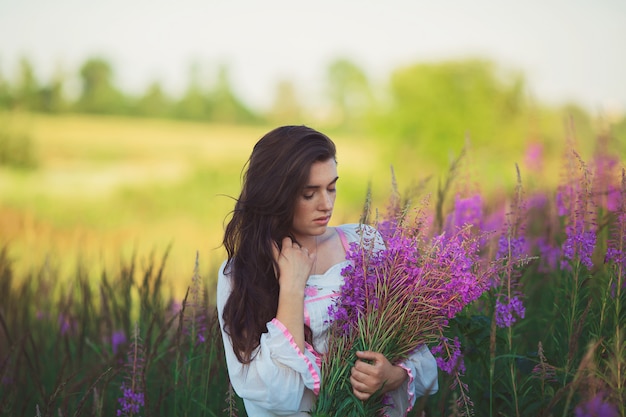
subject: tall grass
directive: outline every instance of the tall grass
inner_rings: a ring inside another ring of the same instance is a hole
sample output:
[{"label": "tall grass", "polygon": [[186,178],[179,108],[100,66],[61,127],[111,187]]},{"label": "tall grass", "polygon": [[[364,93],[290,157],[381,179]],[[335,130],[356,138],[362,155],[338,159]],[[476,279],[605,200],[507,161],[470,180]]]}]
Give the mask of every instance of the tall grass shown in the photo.
[{"label": "tall grass", "polygon": [[[517,188],[501,199],[486,201],[480,187],[472,184],[460,165],[455,165],[452,178],[439,189],[440,200],[455,198],[451,202],[437,201],[431,219],[440,230],[471,224],[477,232],[491,237],[484,239],[482,257],[501,261],[506,266],[484,295],[449,324],[447,355],[432,345],[442,365],[437,395],[420,399],[411,415],[448,416],[472,413],[479,416],[626,416],[626,350],[624,336],[626,317],[626,178],[621,154],[615,152],[610,135],[598,137],[598,148],[590,161],[584,161],[577,153],[573,133],[564,151],[562,175],[557,188],[527,189],[527,183],[540,184],[543,172],[518,172]],[[64,278],[49,259],[18,275],[7,245],[0,249],[0,416],[69,416],[92,415],[199,416],[246,415],[241,402],[229,385],[215,307],[210,299],[215,276],[201,277],[201,257],[189,265],[187,293],[179,300],[167,286],[174,278],[164,274],[168,253],[141,261],[134,255],[114,269],[104,268],[95,276],[78,261],[70,279]]]},{"label": "tall grass", "polygon": [[114,276],[105,271],[95,280],[85,274],[83,269],[78,266],[71,284],[63,285],[53,269],[47,263],[30,276],[14,280],[11,261],[6,246],[0,252],[1,291],[0,298],[0,415],[4,416],[155,415],[221,416],[224,409],[241,407],[236,403],[226,403],[229,388],[215,308],[210,306],[206,284],[200,275],[198,263],[189,283],[188,295],[182,300],[173,300],[164,286],[163,267],[167,255],[159,262],[150,258],[139,271],[137,258],[121,264]]}]

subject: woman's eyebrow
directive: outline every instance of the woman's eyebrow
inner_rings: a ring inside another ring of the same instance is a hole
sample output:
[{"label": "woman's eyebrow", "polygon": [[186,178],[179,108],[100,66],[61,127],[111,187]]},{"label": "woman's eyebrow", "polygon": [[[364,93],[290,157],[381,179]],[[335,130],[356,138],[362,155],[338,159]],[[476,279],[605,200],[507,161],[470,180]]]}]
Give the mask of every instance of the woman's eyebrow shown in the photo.
[{"label": "woman's eyebrow", "polygon": [[[318,185],[307,185],[303,188],[306,189],[318,189],[322,186]],[[332,185],[335,183],[336,183],[339,178],[337,175],[328,185],[328,186]]]}]

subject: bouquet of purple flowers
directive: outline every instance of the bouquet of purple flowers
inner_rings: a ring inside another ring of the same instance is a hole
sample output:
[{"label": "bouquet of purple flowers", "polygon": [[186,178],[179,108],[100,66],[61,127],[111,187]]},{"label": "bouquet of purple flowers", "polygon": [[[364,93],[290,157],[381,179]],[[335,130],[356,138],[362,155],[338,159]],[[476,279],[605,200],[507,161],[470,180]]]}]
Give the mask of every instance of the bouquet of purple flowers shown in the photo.
[{"label": "bouquet of purple flowers", "polygon": [[[495,272],[495,266],[484,262],[479,256],[480,238],[467,227],[450,232],[429,236],[424,214],[419,212],[411,221],[406,216],[382,222],[376,227],[361,225],[361,242],[352,244],[346,256],[352,263],[343,269],[342,274],[345,278],[337,303],[331,307],[330,315],[332,322],[329,330],[328,349],[322,360],[322,382],[320,392],[312,416],[378,416],[385,408],[383,395],[380,391],[364,402],[354,396],[349,379],[351,369],[356,359],[356,351],[370,350],[382,353],[393,364],[401,362],[420,346],[439,342],[450,319],[487,290],[489,281]],[[454,352],[447,352],[449,358],[454,357]]]}]

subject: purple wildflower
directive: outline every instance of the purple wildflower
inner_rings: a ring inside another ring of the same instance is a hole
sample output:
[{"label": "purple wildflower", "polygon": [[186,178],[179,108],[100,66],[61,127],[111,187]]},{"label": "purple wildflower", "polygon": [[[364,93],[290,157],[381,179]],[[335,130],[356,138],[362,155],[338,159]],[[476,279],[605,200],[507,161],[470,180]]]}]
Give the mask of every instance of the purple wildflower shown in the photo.
[{"label": "purple wildflower", "polygon": [[586,402],[578,405],[575,410],[575,417],[618,417],[619,413],[615,405],[605,401],[604,395],[602,393],[598,393]]},{"label": "purple wildflower", "polygon": [[503,234],[500,238],[498,244],[498,251],[496,257],[497,260],[506,259],[510,259],[514,263],[524,257],[528,254],[528,246],[525,237],[523,236],[509,238]]},{"label": "purple wildflower", "polygon": [[548,382],[557,382],[557,368],[554,366],[548,363],[547,359],[545,356],[541,340],[538,344],[538,349],[539,363],[533,368],[532,373],[533,377],[539,378],[540,380]]},{"label": "purple wildflower", "polygon": [[559,216],[564,216],[568,214],[570,210],[569,205],[572,192],[572,187],[568,185],[564,185],[557,191],[556,196],[556,200],[557,212]]},{"label": "purple wildflower", "polygon": [[144,395],[142,392],[138,392],[129,387],[125,384],[122,384],[122,390],[123,396],[117,399],[121,407],[121,408],[117,410],[117,416],[131,416],[140,412],[140,408],[144,406]]},{"label": "purple wildflower", "polygon": [[209,333],[210,323],[204,289],[202,285],[202,278],[199,272],[199,255],[197,252],[194,271],[192,278],[192,283],[190,287],[190,300],[185,299],[183,302],[185,304],[183,320],[183,331],[189,336],[195,339],[195,344],[202,344],[206,342]]},{"label": "purple wildflower", "polygon": [[450,238],[443,234],[433,238],[432,243],[435,269],[445,271],[448,277],[448,281],[443,287],[442,299],[449,299],[449,303],[442,303],[442,310],[448,318],[452,318],[468,304],[477,299],[486,289],[484,283],[478,282],[475,273],[475,267],[477,260],[478,243],[474,241],[466,240],[458,234]]},{"label": "purple wildflower", "polygon": [[614,263],[618,265],[621,264],[622,268],[626,268],[626,255],[623,251],[618,248],[612,247],[608,247],[605,257],[605,263]]},{"label": "purple wildflower", "polygon": [[[626,270],[626,170],[622,170],[622,188],[620,192],[620,197],[618,207],[618,212],[614,223],[611,229],[608,241],[608,246],[605,258],[605,263],[612,263],[616,269],[621,269],[623,275]],[[624,285],[626,285],[626,281],[624,281]]]},{"label": "purple wildflower", "polygon": [[78,329],[78,325],[77,320],[70,315],[66,313],[60,313],[58,317],[58,322],[60,330],[61,335],[73,335],[77,333]]},{"label": "purple wildflower", "polygon": [[145,361],[144,350],[139,333],[139,329],[136,323],[132,343],[128,352],[128,356],[127,363],[125,367],[126,371],[125,379],[120,388],[122,392],[122,397],[117,398],[121,408],[117,410],[117,416],[132,416],[140,411],[140,407],[144,406],[144,386],[143,382]]},{"label": "purple wildflower", "polygon": [[620,192],[619,188],[609,185],[607,191],[607,195],[606,204],[607,210],[614,212],[618,211],[620,206]]},{"label": "purple wildflower", "polygon": [[535,142],[529,144],[526,149],[525,158],[524,162],[527,167],[530,171],[539,172],[543,169],[543,144]]},{"label": "purple wildflower", "polygon": [[119,346],[123,344],[127,341],[125,334],[123,330],[113,332],[111,337],[111,341],[112,351],[114,355],[118,352]]},{"label": "purple wildflower", "polygon": [[540,210],[545,208],[548,203],[548,197],[545,193],[541,192],[536,192],[526,200],[528,209],[531,210],[536,209]]},{"label": "purple wildflower", "polygon": [[617,178],[619,177],[619,158],[614,155],[611,155],[608,149],[608,141],[609,137],[605,136],[598,137],[597,147],[593,161],[593,178],[594,202],[596,206],[604,208],[610,211],[616,211],[619,206],[619,190]]},{"label": "purple wildflower", "polygon": [[499,299],[496,302],[496,316],[495,314],[496,325],[501,328],[511,327],[518,319],[523,319],[525,315],[525,307],[517,295],[512,297],[504,297],[504,302]]},{"label": "purple wildflower", "polygon": [[[559,216],[565,216],[566,228],[566,238],[562,246],[563,256],[562,268],[569,269],[568,261],[574,262],[578,261],[589,269],[593,267],[592,255],[596,245],[594,209],[594,204],[590,190],[589,172],[585,164],[576,153],[574,153],[579,167],[580,174],[569,172],[571,177],[567,180],[571,183],[560,187],[560,192],[567,195],[567,205],[559,206]],[[570,161],[570,171],[573,171],[572,166],[574,161]],[[557,193],[557,204],[559,199]]]},{"label": "purple wildflower", "polygon": [[555,270],[556,270],[559,265],[559,260],[561,256],[561,252],[560,247],[552,245],[548,241],[546,237],[540,237],[536,239],[535,243],[539,252],[539,256],[538,271],[544,273],[550,273]]},{"label": "purple wildflower", "polygon": [[[346,277],[341,289],[342,298],[340,303],[330,306],[329,310],[331,321],[336,321],[341,327],[344,334],[348,334],[351,327],[355,325],[359,317],[365,313],[367,302],[376,304],[377,300],[373,297],[367,298],[369,295],[375,295],[375,268],[382,268],[383,258],[372,249],[360,247],[358,243],[352,243],[345,259],[353,261],[341,271],[342,275]],[[364,251],[370,252],[369,257],[368,264],[365,263],[366,254]]]},{"label": "purple wildflower", "polygon": [[591,269],[593,265],[592,257],[596,242],[596,236],[595,232],[590,230],[584,231],[574,232],[571,227],[568,227],[567,237],[562,247],[564,258],[573,262],[577,257],[582,264]]},{"label": "purple wildflower", "polygon": [[456,227],[462,227],[466,225],[471,225],[480,230],[482,229],[483,207],[483,202],[480,194],[475,194],[467,198],[463,198],[457,194],[455,198],[454,210],[448,220],[449,226],[453,228]]},{"label": "purple wildflower", "polygon": [[445,337],[442,337],[439,344],[431,349],[431,353],[435,356],[436,361],[439,368],[449,374],[457,373],[464,374],[466,370],[461,350],[461,346],[458,337],[455,337],[451,344],[449,339]]},{"label": "purple wildflower", "polygon": [[397,220],[393,219],[386,219],[381,221],[378,225],[378,229],[383,239],[387,239],[393,236],[397,230],[398,224]]}]

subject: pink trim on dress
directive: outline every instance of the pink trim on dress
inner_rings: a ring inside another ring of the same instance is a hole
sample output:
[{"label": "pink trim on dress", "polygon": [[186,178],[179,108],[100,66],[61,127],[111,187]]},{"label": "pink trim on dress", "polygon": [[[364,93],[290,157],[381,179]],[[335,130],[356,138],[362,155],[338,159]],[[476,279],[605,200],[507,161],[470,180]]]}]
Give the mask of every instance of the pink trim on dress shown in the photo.
[{"label": "pink trim on dress", "polygon": [[337,227],[336,230],[339,237],[341,241],[343,247],[346,252],[349,250],[349,244],[347,240],[347,238],[344,231],[339,227]]},{"label": "pink trim on dress", "polygon": [[[306,300],[305,301],[305,306],[309,303],[315,302],[329,298],[335,298],[339,295],[335,293],[330,293],[332,294],[328,294]],[[306,306],[305,308],[305,319],[307,314],[306,310]]]},{"label": "pink trim on dress", "polygon": [[[311,375],[313,379],[314,385],[313,391],[315,395],[318,395],[320,390],[320,375],[318,374],[310,360],[305,356],[298,346],[289,330],[285,327],[283,323],[276,318],[275,318],[270,322],[280,329],[287,339],[290,344],[296,351],[298,355],[304,360]],[[317,352],[315,352],[311,346],[305,343],[306,348],[309,352],[313,353],[316,358],[316,364],[319,360]]]},{"label": "pink trim on dress", "polygon": [[318,367],[321,368],[322,363],[322,359],[320,354],[313,348],[313,346],[306,342],[305,343],[306,349],[315,356],[315,360]]},{"label": "pink trim on dress", "polygon": [[306,326],[310,326],[310,315],[306,306],[306,302],[305,301],[304,310],[304,322]]},{"label": "pink trim on dress", "polygon": [[411,369],[403,364],[401,363],[397,365],[404,369],[407,373],[409,378],[407,385],[407,391],[409,403],[409,407],[407,408],[406,413],[408,413],[413,408],[412,404],[414,403],[413,397],[414,399],[415,394],[414,390],[411,389],[411,387],[415,378]]}]

